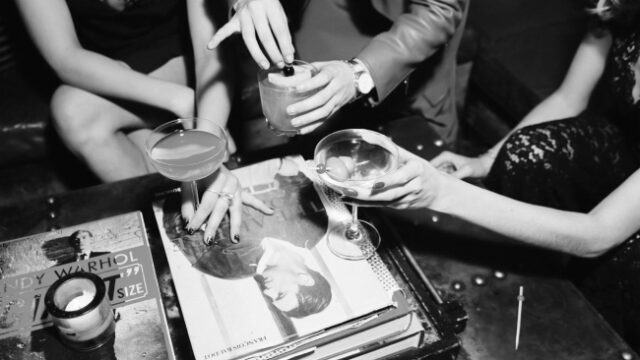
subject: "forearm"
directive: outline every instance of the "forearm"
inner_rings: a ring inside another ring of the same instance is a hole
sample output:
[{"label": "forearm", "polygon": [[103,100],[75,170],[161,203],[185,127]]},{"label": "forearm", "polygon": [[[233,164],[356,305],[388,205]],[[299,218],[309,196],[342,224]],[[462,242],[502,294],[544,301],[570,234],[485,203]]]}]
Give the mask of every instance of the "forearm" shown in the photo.
[{"label": "forearm", "polygon": [[535,107],[506,135],[487,152],[489,154],[494,157],[508,137],[514,132],[521,128],[553,120],[557,120],[576,116],[582,112],[586,107],[586,103],[581,104],[577,104],[570,101],[560,92],[555,92],[540,103]]},{"label": "forearm", "polygon": [[615,222],[607,221],[605,217],[593,213],[587,214],[564,211],[523,203],[474,186],[462,181],[448,178],[441,182],[440,196],[432,205],[434,210],[451,214],[528,244],[584,257],[593,257],[601,254],[630,235],[628,229],[620,229]]},{"label": "forearm", "polygon": [[189,97],[193,98],[193,91],[187,86],[158,79],[132,70],[114,60],[99,54],[79,48],[67,52],[63,58],[50,60],[50,64],[62,81],[68,84],[103,96],[128,100],[152,106],[173,112],[180,116],[188,116],[181,100]]}]

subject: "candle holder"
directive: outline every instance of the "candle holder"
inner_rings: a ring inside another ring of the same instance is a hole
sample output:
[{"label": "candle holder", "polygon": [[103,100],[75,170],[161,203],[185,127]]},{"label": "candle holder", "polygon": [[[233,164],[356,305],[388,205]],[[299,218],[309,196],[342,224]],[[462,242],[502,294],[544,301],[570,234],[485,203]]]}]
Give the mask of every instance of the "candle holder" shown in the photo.
[{"label": "candle holder", "polygon": [[52,318],[53,322],[59,333],[62,341],[69,347],[82,351],[90,351],[98,348],[110,341],[115,336],[115,321],[114,317],[103,280],[96,274],[83,272],[79,272],[62,277],[55,282],[48,290],[45,296],[45,306]]}]

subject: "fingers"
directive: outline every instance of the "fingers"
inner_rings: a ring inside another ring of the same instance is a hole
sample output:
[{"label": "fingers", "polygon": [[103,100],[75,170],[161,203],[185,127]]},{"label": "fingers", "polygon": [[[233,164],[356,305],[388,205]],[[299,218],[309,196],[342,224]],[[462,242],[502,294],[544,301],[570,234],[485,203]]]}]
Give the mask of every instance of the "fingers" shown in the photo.
[{"label": "fingers", "polygon": [[254,2],[249,6],[249,10],[257,34],[263,47],[274,64],[275,63],[279,67],[284,67],[284,60],[273,36],[270,25],[270,19],[267,18],[267,14],[261,3]]},{"label": "fingers", "polygon": [[[204,235],[205,243],[210,244],[214,236],[217,229],[226,213],[234,203],[239,201],[234,196],[239,189],[238,179],[233,176],[228,178],[221,191],[216,202],[207,222],[207,226]],[[239,224],[235,227],[239,230]]]},{"label": "fingers", "polygon": [[274,210],[267,205],[263,202],[254,196],[248,193],[243,191],[241,194],[241,199],[244,204],[264,213],[270,215],[274,213]]},{"label": "fingers", "polygon": [[213,35],[210,41],[207,45],[207,49],[211,50],[215,49],[220,43],[230,36],[236,33],[240,33],[240,22],[237,16],[235,16],[232,18]]},{"label": "fingers", "polygon": [[322,122],[318,122],[309,126],[304,127],[298,130],[300,135],[305,135],[310,133],[314,131],[324,123]]},{"label": "fingers", "polygon": [[194,201],[191,190],[189,189],[190,183],[181,183],[181,193],[182,197],[181,212],[184,223],[188,225],[189,220],[193,217],[194,213]]},{"label": "fingers", "polygon": [[461,179],[471,176],[473,172],[473,169],[469,166],[465,165],[450,174],[453,175],[451,176]]},{"label": "fingers", "polygon": [[276,38],[280,50],[285,62],[290,64],[294,59],[294,48],[288,26],[287,18],[282,7],[276,8],[269,7],[266,9],[271,29]]},{"label": "fingers", "polygon": [[430,161],[433,166],[437,168],[445,163],[449,162],[453,162],[453,153],[452,153],[448,151],[444,151],[438,155],[431,160]]},{"label": "fingers", "polygon": [[327,85],[331,80],[331,76],[325,72],[320,72],[318,74],[296,86],[296,90],[300,92],[307,91],[323,87]]},{"label": "fingers", "polygon": [[241,190],[239,186],[235,193],[234,200],[229,209],[230,217],[230,234],[232,243],[236,243],[240,242],[240,232],[242,220],[242,199]]},{"label": "fingers", "polygon": [[412,159],[394,171],[380,178],[373,186],[371,194],[371,197],[381,193],[387,193],[392,189],[401,188],[415,178],[419,177],[424,172],[420,160]]},{"label": "fingers", "polygon": [[256,38],[256,34],[255,29],[252,18],[250,12],[243,11],[238,13],[240,20],[240,26],[243,39],[248,50],[254,60],[264,69],[268,69],[270,64],[268,60],[262,52]]}]

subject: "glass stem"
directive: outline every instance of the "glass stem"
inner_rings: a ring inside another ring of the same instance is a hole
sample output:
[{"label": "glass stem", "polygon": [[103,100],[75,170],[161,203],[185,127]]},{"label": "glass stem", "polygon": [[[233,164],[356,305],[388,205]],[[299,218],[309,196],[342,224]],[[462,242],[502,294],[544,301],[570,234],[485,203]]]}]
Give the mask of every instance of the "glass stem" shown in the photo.
[{"label": "glass stem", "polygon": [[196,210],[199,208],[200,204],[198,192],[197,182],[195,181],[191,181],[189,186],[193,200],[194,210]]},{"label": "glass stem", "polygon": [[358,221],[358,207],[356,204],[352,204],[352,216],[351,223],[347,224],[347,228],[345,234],[346,238],[350,240],[359,240],[362,236]]}]

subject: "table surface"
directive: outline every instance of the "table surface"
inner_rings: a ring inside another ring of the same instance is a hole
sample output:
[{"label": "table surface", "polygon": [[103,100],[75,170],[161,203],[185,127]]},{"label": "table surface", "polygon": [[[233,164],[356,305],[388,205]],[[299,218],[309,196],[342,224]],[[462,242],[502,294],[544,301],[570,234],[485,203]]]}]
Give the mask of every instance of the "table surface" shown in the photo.
[{"label": "table surface", "polygon": [[[410,219],[401,219],[390,213],[391,223],[414,255],[421,268],[443,298],[460,301],[469,316],[465,330],[459,336],[463,347],[457,359],[489,360],[540,359],[614,359],[639,358],[590,305],[570,282],[557,276],[547,260],[555,257],[552,253],[510,245],[497,235],[461,220],[441,214],[432,213],[427,216],[428,224],[418,224]],[[64,227],[136,210],[142,211],[153,240],[157,233],[151,212],[152,194],[177,185],[156,174],[141,177],[16,204],[0,207],[0,241],[46,231],[54,227]],[[522,312],[522,325],[519,350],[514,351],[518,287],[523,286],[525,299]],[[191,359],[189,345],[179,341],[175,344],[180,359]],[[170,323],[173,335],[179,340],[186,336],[183,323]]]}]

